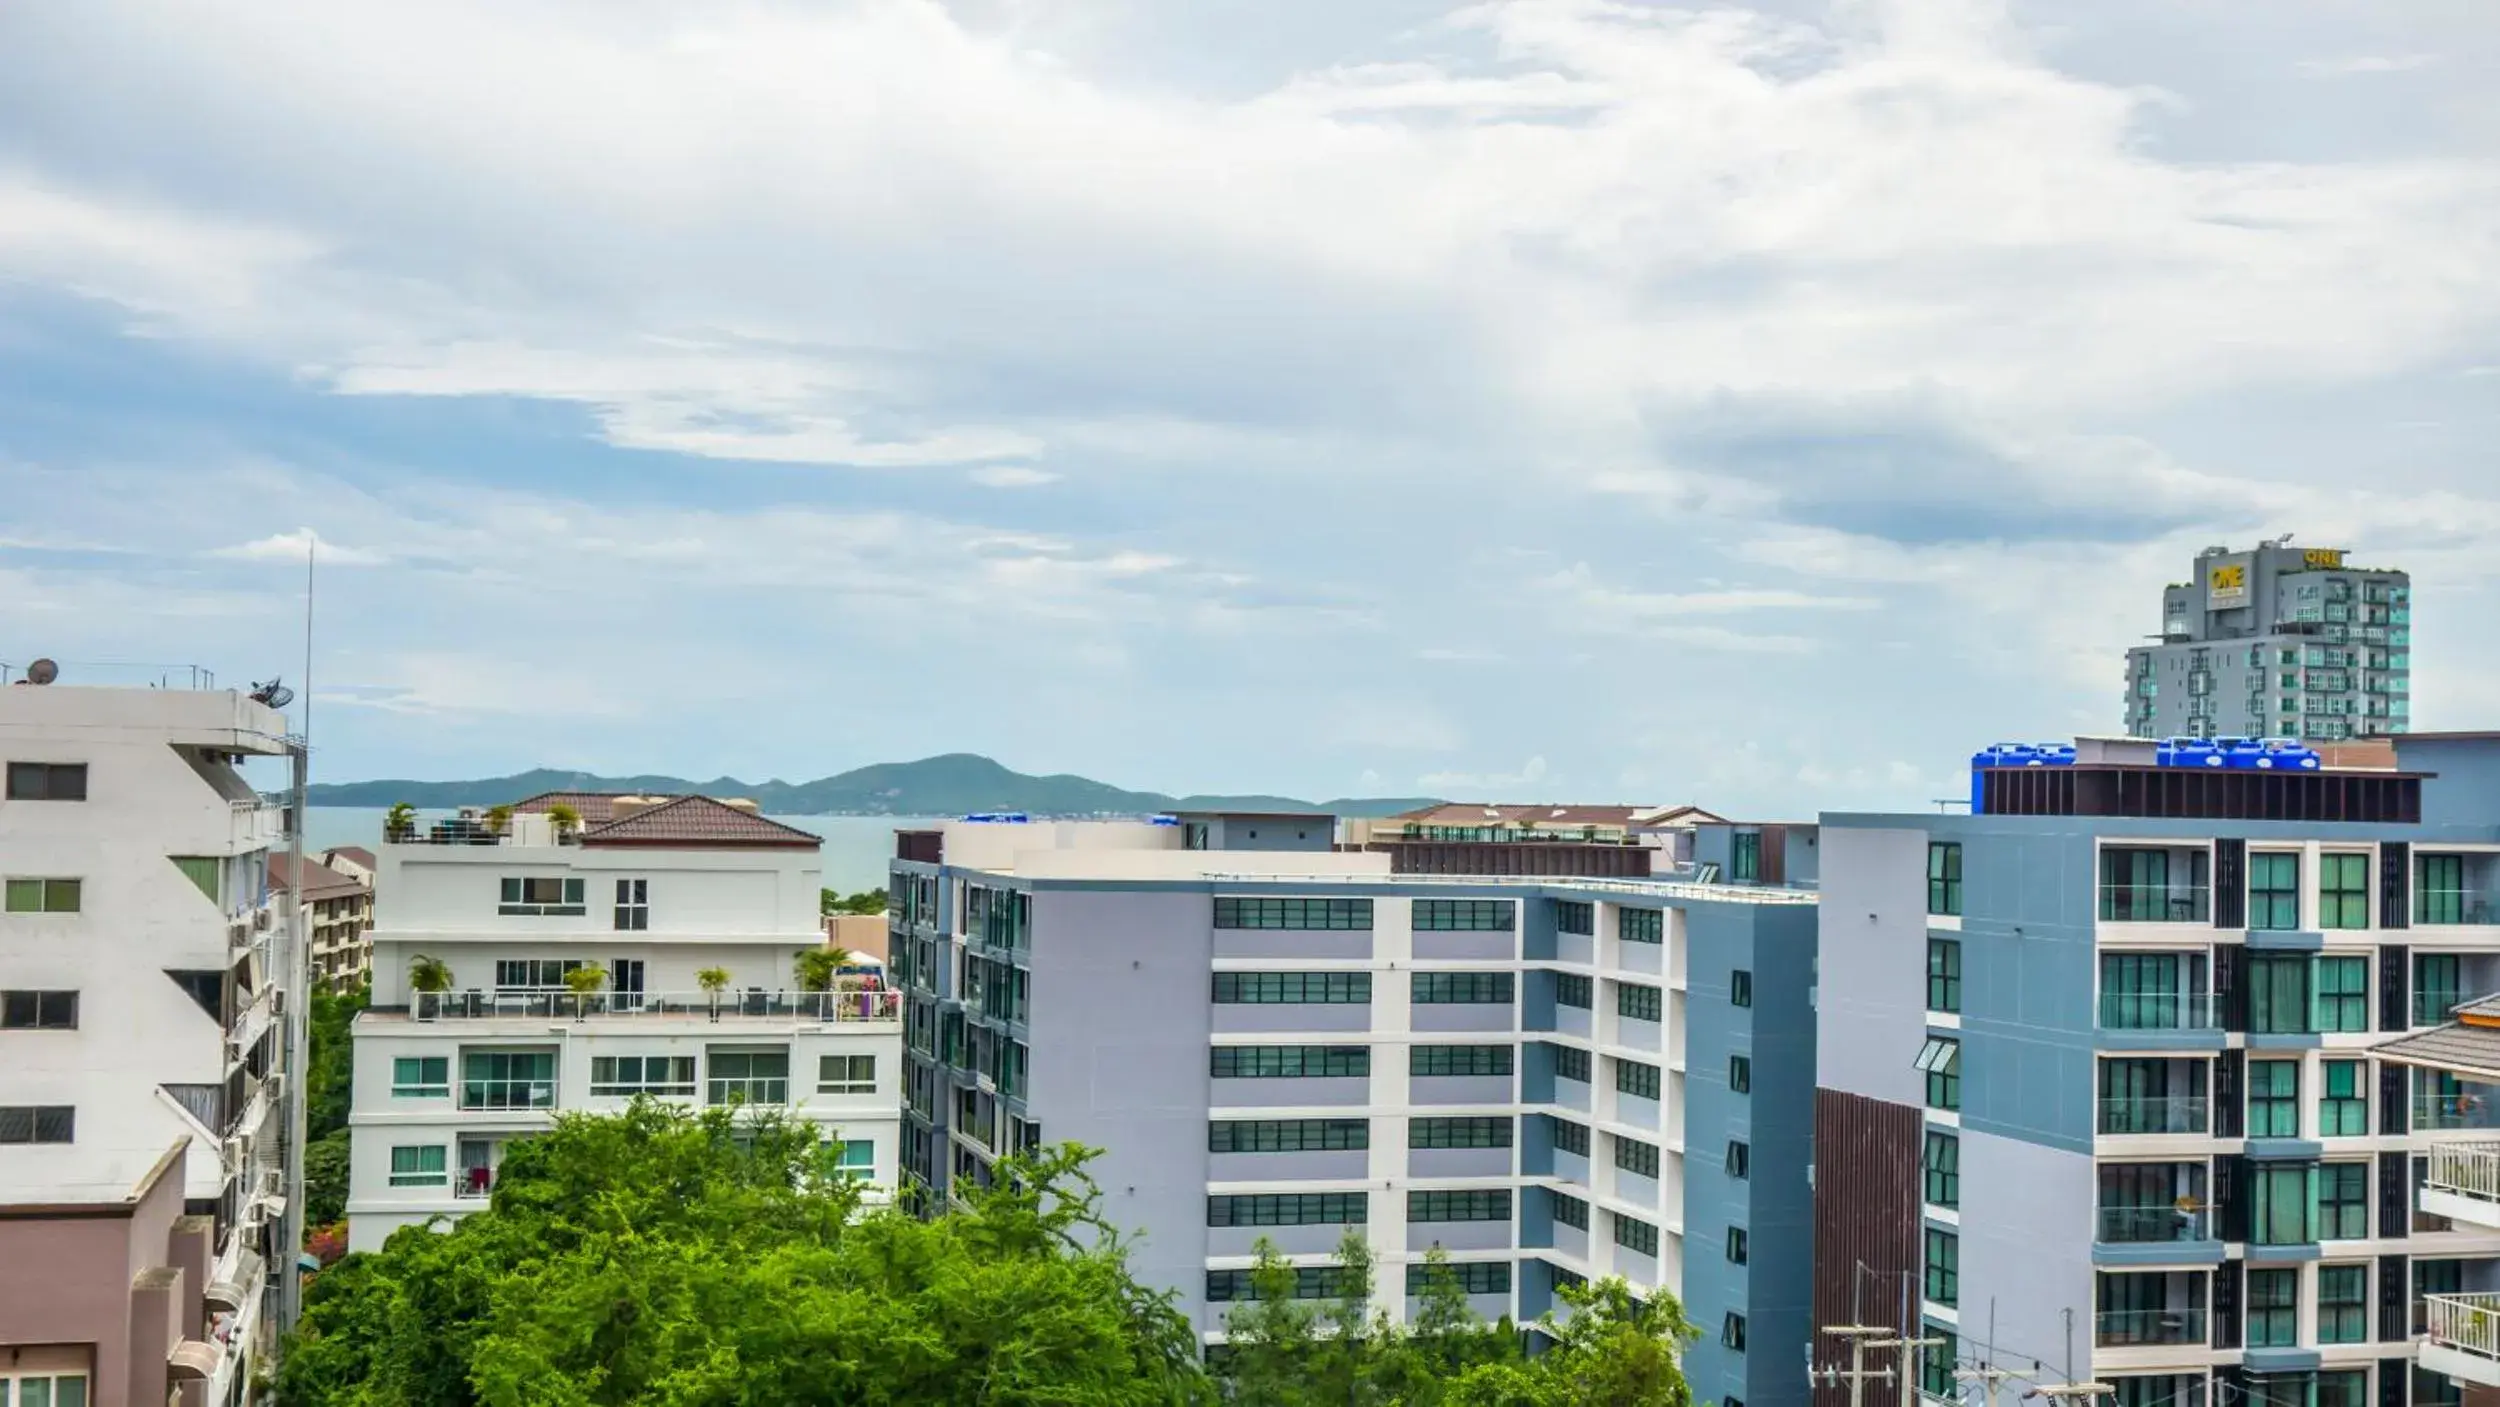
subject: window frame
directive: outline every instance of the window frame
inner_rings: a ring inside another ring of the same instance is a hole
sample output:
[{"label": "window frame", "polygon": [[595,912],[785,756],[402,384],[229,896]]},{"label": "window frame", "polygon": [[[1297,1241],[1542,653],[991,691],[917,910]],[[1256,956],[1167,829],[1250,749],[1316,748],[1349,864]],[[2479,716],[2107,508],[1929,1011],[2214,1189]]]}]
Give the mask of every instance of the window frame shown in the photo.
[{"label": "window frame", "polygon": [[76,1141],[76,1105],[8,1105],[0,1107],[0,1146],[74,1145]]},{"label": "window frame", "polygon": [[1555,1051],[1556,1078],[1583,1084],[1593,1084],[1594,1058],[1589,1050],[1548,1042],[1549,1047]]},{"label": "window frame", "polygon": [[1616,1056],[1615,1061],[1615,1088],[1619,1094],[1628,1094],[1653,1101],[1662,1099],[1663,1075],[1659,1066]]},{"label": "window frame", "polygon": [[2252,850],[2247,853],[2246,926],[2248,930],[2272,932],[2297,931],[2301,928],[2301,853],[2296,851],[2268,851]]},{"label": "window frame", "polygon": [[1922,1294],[1928,1302],[1948,1307],[1958,1307],[1958,1234],[1944,1228],[1927,1227],[1924,1234],[1924,1253],[1922,1259]]},{"label": "window frame", "polygon": [[1958,1208],[1960,1172],[1958,1163],[1959,1145],[1958,1134],[1952,1130],[1931,1128],[1925,1131],[1921,1164],[1923,1201],[1928,1205],[1947,1208]]},{"label": "window frame", "polygon": [[1657,1145],[1620,1135],[1612,1135],[1612,1161],[1617,1169],[1655,1180],[1660,1176],[1661,1152]]},{"label": "window frame", "polygon": [[1731,1093],[1750,1095],[1751,1060],[1748,1054],[1730,1054],[1727,1070],[1727,1084]]},{"label": "window frame", "polygon": [[[2316,1336],[2319,1345],[2365,1343],[2372,1341],[2369,1292],[2370,1268],[2367,1263],[2320,1264],[2317,1273]],[[2330,1287],[2339,1292],[2330,1300]]]},{"label": "window frame", "polygon": [[1930,934],[1927,940],[1927,1011],[1959,1015],[1962,1009],[1963,983],[1962,946],[1959,938]]},{"label": "window frame", "polygon": [[1511,1188],[1411,1189],[1406,1194],[1407,1224],[1437,1224],[1511,1221],[1515,1212]]},{"label": "window frame", "polygon": [[1509,1149],[1515,1145],[1515,1125],[1511,1116],[1459,1115],[1412,1116],[1408,1122],[1410,1149]]},{"label": "window frame", "polygon": [[2370,1163],[2354,1161],[2326,1161],[2315,1166],[2316,1209],[2312,1230],[2316,1241],[2368,1239],[2371,1235],[2369,1193]]},{"label": "window frame", "polygon": [[[19,916],[53,916],[83,913],[83,876],[8,876],[0,885],[0,911]],[[20,902],[29,892],[25,886],[33,886],[31,907]]]},{"label": "window frame", "polygon": [[1207,1196],[1207,1225],[1211,1228],[1322,1225],[1368,1225],[1368,1193],[1348,1192],[1213,1194]]},{"label": "window frame", "polygon": [[[445,1144],[435,1144],[393,1145],[390,1150],[390,1164],[387,1175],[389,1187],[449,1187],[449,1150]],[[403,1168],[402,1154],[417,1155],[409,1160],[410,1166]],[[426,1154],[431,1154],[432,1167],[427,1166]]]},{"label": "window frame", "polygon": [[[658,1053],[600,1055],[591,1057],[588,1093],[593,1098],[631,1098],[645,1095],[656,1098],[694,1098],[701,1090],[696,1057],[688,1054]],[[632,1062],[630,1077],[626,1062]]]},{"label": "window frame", "polygon": [[1640,906],[1623,906],[1618,909],[1618,941],[1656,945],[1663,944],[1665,936],[1665,913],[1663,909]]},{"label": "window frame", "polygon": [[0,1031],[76,1031],[79,1027],[80,992],[76,989],[11,989],[0,992]]},{"label": "window frame", "polygon": [[[2369,1082],[2362,1074],[2365,1061],[2355,1060],[2322,1060],[2319,1094],[2319,1134],[2320,1138],[2369,1136]],[[2339,1074],[2349,1086],[2348,1092],[2337,1093]]]},{"label": "window frame", "polygon": [[1960,917],[1963,912],[1963,847],[1960,841],[1932,841],[1928,842],[1928,915]]},{"label": "window frame", "polygon": [[[452,1058],[446,1055],[393,1056],[391,1098],[449,1098],[451,1094],[451,1080]],[[428,1067],[439,1067],[439,1079],[427,1079]],[[415,1079],[405,1078],[407,1067],[415,1067]]]},{"label": "window frame", "polygon": [[1748,1140],[1728,1140],[1724,1162],[1724,1171],[1731,1180],[1750,1181],[1750,1146]]},{"label": "window frame", "polygon": [[1410,1000],[1413,1005],[1513,1005],[1516,1001],[1516,973],[1512,971],[1433,970],[1412,972],[1410,976]]},{"label": "window frame", "polygon": [[1374,926],[1373,900],[1366,898],[1335,898],[1240,895],[1213,895],[1212,927],[1219,930],[1298,931],[1371,931]]},{"label": "window frame", "polygon": [[[6,767],[5,800],[13,802],[84,802],[89,800],[89,764],[84,762],[73,763],[11,760]],[[75,787],[63,786],[64,778],[74,775]]]},{"label": "window frame", "polygon": [[1517,901],[1508,899],[1416,899],[1411,901],[1411,932],[1515,932],[1517,927]]},{"label": "window frame", "polygon": [[1438,1042],[1424,1042],[1408,1046],[1410,1076],[1432,1078],[1507,1078],[1515,1073],[1516,1064],[1514,1048],[1506,1044],[1461,1044]]},{"label": "window frame", "polygon": [[1368,1045],[1313,1045],[1222,1045],[1210,1047],[1210,1078],[1298,1079],[1303,1078],[1367,1078],[1370,1074],[1372,1050]]},{"label": "window frame", "polygon": [[2373,869],[2371,854],[2331,851],[2320,854],[2317,927],[2322,930],[2365,930],[2372,927]]},{"label": "window frame", "polygon": [[2302,1061],[2295,1059],[2259,1059],[2246,1062],[2246,1138],[2297,1139],[2300,1135],[2300,1077]]},{"label": "window frame", "polygon": [[1553,903],[1556,933],[1560,935],[1577,936],[1594,936],[1596,928],[1595,904],[1589,901],[1555,899]]},{"label": "window frame", "polygon": [[1583,1010],[1594,1010],[1595,983],[1589,975],[1569,973],[1555,973],[1555,998],[1557,1005]]},{"label": "window frame", "polygon": [[1655,1024],[1663,1023],[1665,1005],[1663,988],[1647,984],[1627,981],[1616,981],[1618,1017],[1645,1021]]},{"label": "window frame", "polygon": [[613,915],[613,931],[630,932],[648,931],[650,914],[649,895],[649,882],[647,878],[617,878],[615,883],[616,896]]},{"label": "window frame", "polygon": [[1736,1008],[1749,1009],[1753,1006],[1754,992],[1752,974],[1749,970],[1736,969],[1731,971],[1729,989],[1730,1004]]},{"label": "window frame", "polygon": [[1210,1119],[1208,1130],[1208,1153],[1228,1155],[1330,1151],[1363,1151],[1371,1147],[1369,1118],[1302,1118],[1298,1119]]},{"label": "window frame", "polygon": [[1592,1134],[1589,1126],[1548,1114],[1551,1140],[1554,1150],[1583,1158],[1589,1157],[1592,1144]]},{"label": "window frame", "polygon": [[1610,1236],[1615,1244],[1628,1250],[1655,1258],[1658,1246],[1658,1228],[1650,1222],[1619,1212],[1609,1212]]},{"label": "window frame", "polygon": [[1372,974],[1367,971],[1219,971],[1211,974],[1211,1002],[1220,1005],[1370,1005],[1373,993]]},{"label": "window frame", "polygon": [[[874,1095],[877,1091],[876,1055],[872,1052],[864,1054],[852,1053],[823,1054],[819,1055],[816,1093],[822,1095]],[[832,1062],[841,1062],[842,1078],[828,1079]],[[865,1062],[866,1078],[859,1078],[860,1062]]]},{"label": "window frame", "polygon": [[2298,1345],[2299,1273],[2297,1267],[2250,1267],[2247,1272],[2245,1323],[2245,1342],[2249,1348],[2293,1347]]}]

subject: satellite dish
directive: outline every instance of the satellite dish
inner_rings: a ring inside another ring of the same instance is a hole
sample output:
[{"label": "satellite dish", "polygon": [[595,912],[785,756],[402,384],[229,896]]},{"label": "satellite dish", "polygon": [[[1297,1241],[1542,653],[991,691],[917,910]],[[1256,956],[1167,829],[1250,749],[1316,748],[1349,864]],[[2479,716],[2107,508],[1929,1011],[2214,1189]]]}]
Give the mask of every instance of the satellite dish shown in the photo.
[{"label": "satellite dish", "polygon": [[49,658],[37,658],[27,667],[27,682],[36,685],[50,685],[58,679],[59,671],[57,663]]},{"label": "satellite dish", "polygon": [[265,683],[256,683],[250,696],[256,701],[275,709],[283,709],[295,699],[295,692],[283,684],[280,679],[275,678]]}]

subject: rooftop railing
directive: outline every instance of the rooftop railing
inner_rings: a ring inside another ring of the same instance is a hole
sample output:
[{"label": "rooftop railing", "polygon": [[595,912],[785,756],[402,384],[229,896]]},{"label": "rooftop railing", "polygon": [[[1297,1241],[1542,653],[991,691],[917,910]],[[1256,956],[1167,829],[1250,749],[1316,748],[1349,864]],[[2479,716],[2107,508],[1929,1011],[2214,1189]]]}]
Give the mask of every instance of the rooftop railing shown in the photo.
[{"label": "rooftop railing", "polygon": [[839,1024],[900,1021],[903,992],[892,988],[811,991],[752,988],[686,992],[602,992],[585,995],[566,990],[512,989],[412,994],[410,1015],[422,1022],[530,1018],[584,1021],[627,1021],[666,1018],[759,1018]]},{"label": "rooftop railing", "polygon": [[1354,885],[1435,886],[1458,888],[1565,888],[1575,891],[1617,894],[1640,899],[1679,899],[1772,904],[1817,904],[1820,898],[1816,890],[1667,880],[1603,879],[1556,876],[1385,874],[1347,873],[1327,874],[1209,873],[1201,878],[1217,884],[1285,885],[1317,891]]}]

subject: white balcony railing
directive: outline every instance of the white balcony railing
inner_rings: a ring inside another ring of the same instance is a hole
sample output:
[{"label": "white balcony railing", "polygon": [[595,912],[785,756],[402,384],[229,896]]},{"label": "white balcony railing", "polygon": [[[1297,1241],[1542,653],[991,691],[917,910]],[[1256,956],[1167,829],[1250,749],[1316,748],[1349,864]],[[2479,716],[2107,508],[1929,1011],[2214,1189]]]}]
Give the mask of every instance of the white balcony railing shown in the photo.
[{"label": "white balcony railing", "polygon": [[2500,1293],[2433,1294],[2423,1297],[2424,1322],[2423,1365],[2428,1368],[2487,1385],[2500,1381]]},{"label": "white balcony railing", "polygon": [[900,1022],[903,993],[895,988],[869,990],[805,991],[756,989],[688,992],[596,993],[585,996],[568,991],[471,991],[413,994],[411,1016],[422,1022],[511,1018],[538,1018],[592,1022],[749,1018],[829,1024],[863,1024]]},{"label": "white balcony railing", "polygon": [[2500,1140],[2479,1140],[2469,1142],[2435,1143],[2430,1146],[2423,1186],[2500,1205]]}]

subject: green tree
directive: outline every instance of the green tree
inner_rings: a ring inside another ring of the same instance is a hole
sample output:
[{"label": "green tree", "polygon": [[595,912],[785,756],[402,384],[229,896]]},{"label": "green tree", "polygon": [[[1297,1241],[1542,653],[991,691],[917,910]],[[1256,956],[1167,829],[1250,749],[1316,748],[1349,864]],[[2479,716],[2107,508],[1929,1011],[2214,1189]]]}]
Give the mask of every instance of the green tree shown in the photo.
[{"label": "green tree", "polygon": [[881,887],[845,896],[830,888],[820,889],[820,912],[824,917],[840,914],[855,915],[883,914],[887,910],[888,900],[887,891]]},{"label": "green tree", "polygon": [[926,1221],[860,1205],[858,1186],[836,1175],[812,1125],[714,1110],[692,1113],[642,1100],[620,1116],[562,1115],[549,1133],[513,1145],[486,1209],[443,1231],[406,1228],[377,1253],[351,1257],[317,1279],[275,1386],[283,1404],[780,1404],[1104,1404],[1109,1407],[1192,1407],[1213,1401],[1190,1329],[1165,1294],[1146,1290],[1128,1273],[1126,1238],[1103,1218],[1084,1150],[1073,1145],[1002,1163],[993,1189],[966,1189],[966,1208]]}]

